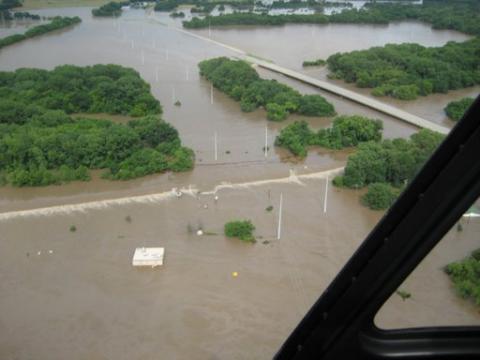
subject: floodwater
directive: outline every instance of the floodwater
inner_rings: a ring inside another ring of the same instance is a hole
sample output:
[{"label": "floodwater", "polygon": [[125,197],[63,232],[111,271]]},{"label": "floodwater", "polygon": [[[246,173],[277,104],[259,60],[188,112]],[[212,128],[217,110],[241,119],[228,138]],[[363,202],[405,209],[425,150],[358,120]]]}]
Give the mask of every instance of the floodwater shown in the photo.
[{"label": "floodwater", "polygon": [[[274,148],[273,142],[280,129],[300,116],[292,116],[283,123],[267,122],[264,110],[242,114],[238,104],[215,90],[198,75],[197,64],[200,60],[217,56],[237,56],[234,52],[175,30],[179,22],[159,13],[154,20],[142,10],[127,11],[120,19],[91,19],[90,9],[43,9],[39,15],[80,15],[84,21],[76,27],[16,44],[0,51],[0,71],[32,66],[49,69],[62,64],[90,65],[98,63],[115,63],[135,68],[151,85],[153,94],[162,102],[164,118],[178,129],[183,142],[196,152],[196,168],[188,173],[155,175],[127,182],[111,182],[101,179],[98,170],[91,182],[41,188],[0,188],[0,333],[0,358],[73,359],[263,359],[271,357],[308,309],[383,214],[362,207],[358,199],[361,192],[326,187],[325,171],[343,166],[350,151],[311,150],[305,161],[295,163],[285,150]],[[274,29],[262,28],[212,30],[212,38],[299,70],[303,58],[301,46],[310,49],[311,29],[324,39],[314,47],[329,52],[344,51],[392,42],[411,41],[400,23],[380,29],[374,26],[288,26]],[[439,278],[440,285],[434,282],[408,284],[413,299],[400,304],[394,296],[393,304],[381,318],[384,327],[395,327],[404,308],[416,301],[418,308],[406,326],[424,325],[438,318],[437,308],[455,307],[456,311],[442,313],[445,324],[480,323],[480,316],[470,303],[457,299],[439,266],[466,256],[475,244],[476,222],[472,220],[471,229],[454,236],[464,239],[445,255],[434,257],[428,268],[432,278]],[[384,137],[407,137],[417,129],[379,113],[266,70],[258,70],[263,77],[279,79],[304,93],[320,93],[334,104],[339,114],[359,114],[384,120]],[[131,267],[131,256],[137,246],[165,246],[165,264],[162,268],[139,270]],[[225,221],[250,218],[256,226],[257,244],[246,244],[222,236]],[[441,45],[447,41],[467,39],[465,35],[448,31],[436,31],[415,23],[415,41],[428,45]],[[277,240],[279,193],[284,197],[281,239]],[[330,126],[330,118],[306,118],[315,129]],[[184,188],[185,195],[178,199],[171,196],[171,188]],[[426,300],[419,294],[432,290],[441,295]],[[266,128],[270,150],[267,157],[263,153]],[[213,140],[216,132],[219,141],[216,161]],[[193,234],[199,228],[212,235],[199,237]],[[325,57],[306,51],[304,57]],[[212,195],[216,188],[219,198],[216,203]],[[428,111],[426,102],[417,111]],[[70,225],[76,225],[77,232],[69,232]],[[172,105],[180,99],[182,107]],[[273,212],[264,210],[273,204]]]},{"label": "floodwater", "polygon": [[[386,24],[384,25],[367,25],[335,24],[317,25],[303,24],[278,27],[267,27],[235,26],[210,29],[210,35],[212,39],[237,47],[249,53],[274,62],[282,66],[295,70],[387,103],[411,113],[451,128],[455,124],[445,116],[443,109],[450,101],[459,99],[466,96],[476,97],[480,92],[480,86],[475,86],[470,88],[452,91],[447,94],[437,94],[427,97],[420,97],[414,101],[401,101],[389,97],[377,98],[370,95],[370,89],[361,89],[352,84],[348,84],[339,80],[331,80],[327,78],[328,72],[327,67],[301,67],[304,60],[326,59],[335,53],[366,49],[391,43],[395,44],[409,42],[416,43],[426,46],[442,46],[449,41],[463,42],[471,37],[467,35],[453,30],[433,30],[430,25],[413,21]],[[201,29],[194,32],[205,36],[209,35],[209,29]]]},{"label": "floodwater", "polygon": [[24,19],[11,21],[7,21],[0,17],[0,36],[1,38],[15,34],[24,32],[30,27],[41,22],[34,21],[29,19]]}]

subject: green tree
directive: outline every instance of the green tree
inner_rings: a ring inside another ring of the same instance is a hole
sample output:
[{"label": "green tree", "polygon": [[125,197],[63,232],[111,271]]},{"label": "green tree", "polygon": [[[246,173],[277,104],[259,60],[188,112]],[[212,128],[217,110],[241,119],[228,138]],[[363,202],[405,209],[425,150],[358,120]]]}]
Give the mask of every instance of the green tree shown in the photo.
[{"label": "green tree", "polygon": [[308,146],[317,145],[333,149],[340,149],[355,146],[362,142],[373,141],[381,141],[382,122],[378,120],[373,120],[359,116],[341,116],[333,119],[333,125],[331,128],[321,129],[316,134],[310,129],[305,121],[297,121],[284,128],[276,138],[275,145],[289,149],[295,155],[301,157],[306,157]]},{"label": "green tree", "polygon": [[237,220],[226,223],[224,227],[224,232],[227,237],[238,238],[243,241],[252,243],[256,242],[254,235],[253,237],[253,232],[255,229],[255,227],[250,220]]},{"label": "green tree", "polygon": [[373,210],[383,210],[389,208],[393,203],[396,199],[398,195],[398,191],[392,188],[389,184],[383,183],[373,183],[368,186],[368,191],[362,197],[362,203],[368,207]]},{"label": "green tree", "polygon": [[284,84],[282,84],[275,80],[267,80],[261,79],[256,72],[248,63],[238,60],[233,60],[223,57],[201,61],[199,64],[200,74],[210,81],[214,86],[228,95],[240,103],[241,111],[250,112],[260,107],[264,107],[267,111],[267,119],[274,121],[280,121],[284,119],[291,113],[298,113],[310,116],[329,116],[334,115],[335,111],[333,106],[322,97],[318,95],[309,95],[303,96],[295,90]]},{"label": "green tree", "polygon": [[474,100],[473,98],[467,98],[464,98],[457,101],[453,101],[448,103],[444,110],[447,115],[451,120],[456,121],[460,120],[463,116],[467,109],[473,104]]},{"label": "green tree", "polygon": [[277,103],[268,103],[266,106],[267,114],[267,118],[272,121],[281,121],[287,118],[288,114],[289,113],[285,110],[284,106],[276,104]]},{"label": "green tree", "polygon": [[[58,67],[51,71],[32,69],[20,69],[14,72],[0,72],[0,175],[2,185],[9,183],[15,186],[42,186],[78,180],[85,181],[90,180],[89,169],[107,169],[104,177],[124,180],[169,170],[184,171],[193,168],[194,156],[191,150],[182,146],[177,130],[153,114],[160,114],[161,106],[150,93],[150,87],[141,79],[136,71],[115,65],[97,65],[84,68],[68,65]],[[130,121],[125,125],[106,120],[72,118],[68,113],[88,105],[88,111],[127,113],[139,105],[148,116]]]},{"label": "green tree", "polygon": [[295,155],[301,157],[305,157],[307,154],[307,147],[313,143],[313,139],[316,135],[310,130],[306,121],[296,121],[283,129],[282,129],[280,133],[275,140],[275,145],[277,146],[284,147],[291,151]]},{"label": "green tree", "polygon": [[319,95],[305,95],[300,98],[298,112],[299,114],[309,116],[331,116],[335,115],[335,111],[333,105],[327,102],[324,98]]},{"label": "green tree", "polygon": [[92,10],[92,15],[98,17],[116,17],[121,15],[122,13],[122,6],[130,4],[129,3],[129,1],[121,2],[114,2],[112,1],[98,8]]},{"label": "green tree", "polygon": [[476,250],[469,256],[461,261],[450,263],[445,267],[445,271],[449,276],[453,283],[456,291],[459,296],[465,299],[470,299],[478,306],[480,306],[480,259],[476,254],[480,250]]}]

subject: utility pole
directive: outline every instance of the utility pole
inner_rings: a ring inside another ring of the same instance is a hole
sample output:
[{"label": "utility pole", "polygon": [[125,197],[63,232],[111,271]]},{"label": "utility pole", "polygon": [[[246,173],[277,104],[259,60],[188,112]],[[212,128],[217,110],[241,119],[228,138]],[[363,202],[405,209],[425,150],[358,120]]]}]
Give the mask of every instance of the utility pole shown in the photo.
[{"label": "utility pole", "polygon": [[219,160],[218,159],[218,154],[217,137],[217,132],[215,132],[214,135],[214,143],[215,161]]},{"label": "utility pole", "polygon": [[269,127],[265,126],[265,140],[264,153],[266,159],[268,156],[268,128]]},{"label": "utility pole", "polygon": [[283,193],[281,193],[280,196],[279,213],[278,223],[277,236],[277,240],[280,240],[281,236],[282,215],[283,207]]},{"label": "utility pole", "polygon": [[328,212],[327,211],[327,205],[328,189],[328,175],[327,175],[325,187],[325,191],[324,204],[324,213]]}]

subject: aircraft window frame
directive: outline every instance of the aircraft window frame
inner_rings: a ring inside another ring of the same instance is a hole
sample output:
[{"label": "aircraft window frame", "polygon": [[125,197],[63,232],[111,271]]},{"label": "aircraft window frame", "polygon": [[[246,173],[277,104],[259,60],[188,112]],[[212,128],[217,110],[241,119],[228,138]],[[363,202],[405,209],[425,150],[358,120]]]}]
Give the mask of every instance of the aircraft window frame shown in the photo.
[{"label": "aircraft window frame", "polygon": [[458,327],[431,327],[389,330],[382,330],[375,326],[374,317],[384,303],[476,200],[480,195],[480,162],[477,157],[480,152],[480,95],[460,122],[454,128],[403,193],[373,230],[290,336],[276,355],[274,359],[386,359],[393,358],[423,359],[442,358],[480,358],[480,326]]}]

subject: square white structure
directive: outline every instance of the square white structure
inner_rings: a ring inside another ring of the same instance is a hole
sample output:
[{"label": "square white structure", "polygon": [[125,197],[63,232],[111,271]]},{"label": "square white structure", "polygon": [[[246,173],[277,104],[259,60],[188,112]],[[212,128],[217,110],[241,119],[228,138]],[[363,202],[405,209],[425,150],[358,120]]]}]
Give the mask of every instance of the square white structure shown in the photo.
[{"label": "square white structure", "polygon": [[140,248],[136,248],[133,258],[132,263],[133,266],[149,266],[154,267],[163,265],[164,253],[165,251],[163,247],[149,248],[142,247]]}]

